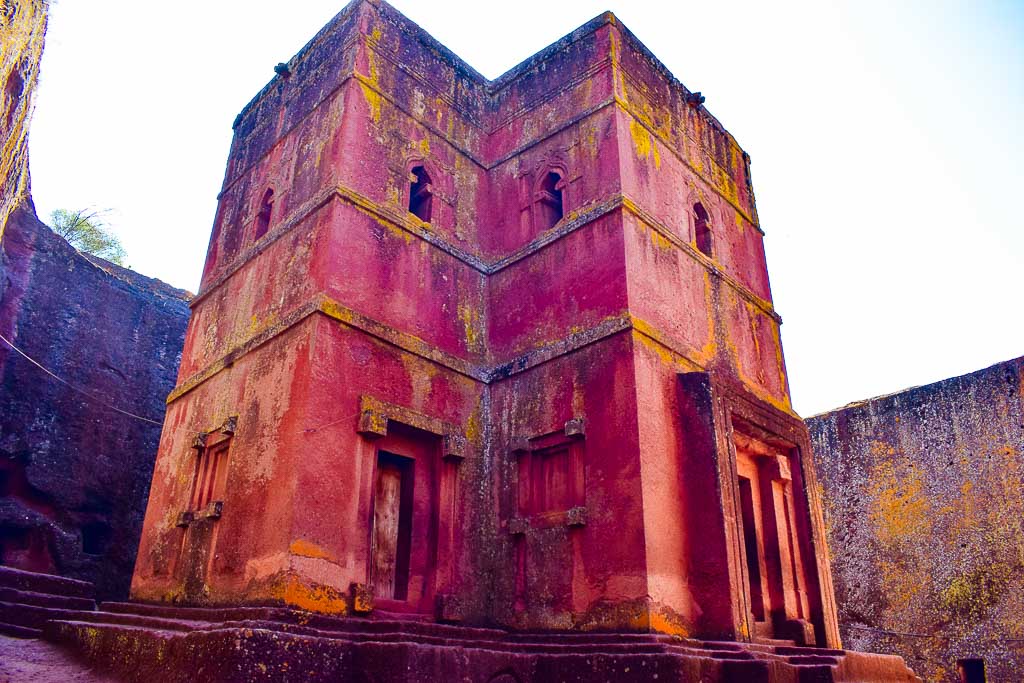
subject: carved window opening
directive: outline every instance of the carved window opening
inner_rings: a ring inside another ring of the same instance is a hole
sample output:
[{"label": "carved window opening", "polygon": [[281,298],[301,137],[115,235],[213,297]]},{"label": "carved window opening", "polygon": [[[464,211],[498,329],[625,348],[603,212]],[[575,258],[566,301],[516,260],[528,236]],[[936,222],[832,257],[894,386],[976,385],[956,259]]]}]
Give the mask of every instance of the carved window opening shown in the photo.
[{"label": "carved window opening", "polygon": [[431,180],[424,167],[420,165],[412,168],[410,174],[410,181],[409,212],[425,223],[429,223],[431,219],[432,207],[432,191]]},{"label": "carved window opening", "polygon": [[571,467],[571,457],[569,444],[562,444],[531,453],[530,457],[523,462],[529,462],[528,471],[524,472],[528,485],[522,512],[531,514],[555,512],[568,510],[579,502],[573,485]]},{"label": "carved window opening", "polygon": [[517,449],[517,518],[514,522],[514,526],[537,523],[540,527],[561,524],[572,526],[585,525],[585,492],[582,431],[574,431],[582,428],[582,421],[571,420],[564,431],[523,441]]},{"label": "carved window opening", "polygon": [[562,219],[564,214],[563,199],[564,182],[560,173],[554,171],[550,171],[545,175],[537,195],[542,229],[548,229],[554,226]]},{"label": "carved window opening", "polygon": [[695,243],[698,250],[710,258],[712,255],[712,244],[713,240],[709,214],[700,202],[693,205]]},{"label": "carved window opening", "polygon": [[256,219],[256,226],[254,234],[254,241],[261,239],[268,231],[270,224],[273,207],[274,193],[272,189],[267,189],[263,196]]},{"label": "carved window opening", "polygon": [[406,600],[408,591],[412,521],[414,460],[381,450],[378,455],[374,494],[374,509],[371,551],[370,581],[375,596],[384,599]]},{"label": "carved window opening", "polygon": [[213,445],[200,449],[195,462],[192,491],[190,499],[189,510],[198,511],[205,509],[212,503],[223,499],[226,480],[229,440],[225,439]]}]

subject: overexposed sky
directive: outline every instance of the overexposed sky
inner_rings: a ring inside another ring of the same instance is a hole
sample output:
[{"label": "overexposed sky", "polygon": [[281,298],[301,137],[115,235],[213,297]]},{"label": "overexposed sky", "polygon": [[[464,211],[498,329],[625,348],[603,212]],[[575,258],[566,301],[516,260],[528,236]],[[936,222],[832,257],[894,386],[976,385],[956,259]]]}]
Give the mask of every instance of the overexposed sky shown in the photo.
[{"label": "overexposed sky", "polygon": [[[749,153],[776,306],[784,319],[783,339],[795,408],[805,416],[857,400],[956,375],[1024,354],[1024,316],[1020,310],[1024,264],[1024,1],[866,0],[843,2],[644,2],[636,0],[521,0],[513,2],[394,0],[394,5],[486,76],[493,78],[603,11],[611,9],[688,88],[704,92],[706,105]],[[236,114],[273,76],[273,64],[287,60],[345,5],[342,1],[182,0],[171,4],[119,0],[54,0],[30,145],[33,193],[41,217],[58,207],[110,209],[107,220],[123,241],[131,268],[196,292]]]}]

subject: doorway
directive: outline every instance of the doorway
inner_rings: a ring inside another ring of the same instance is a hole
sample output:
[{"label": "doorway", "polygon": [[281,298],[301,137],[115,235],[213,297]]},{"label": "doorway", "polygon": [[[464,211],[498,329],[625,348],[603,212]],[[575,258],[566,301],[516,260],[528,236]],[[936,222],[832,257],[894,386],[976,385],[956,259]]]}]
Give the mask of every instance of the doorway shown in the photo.
[{"label": "doorway", "polygon": [[434,609],[438,557],[440,478],[440,440],[436,435],[395,422],[390,422],[387,435],[376,441],[374,471],[371,481],[367,555],[367,583],[373,590],[378,607],[383,610],[397,612],[433,613]]},{"label": "doorway", "polygon": [[740,519],[738,523],[745,555],[746,585],[750,608],[751,635],[755,637],[792,639],[804,644],[814,636],[808,632],[806,582],[799,543],[794,525],[794,505],[788,453],[761,440],[735,432],[734,436]]},{"label": "doorway", "polygon": [[376,596],[381,599],[407,600],[408,584],[412,519],[412,503],[414,468],[414,460],[381,450],[378,455],[374,493],[370,570],[370,583]]}]

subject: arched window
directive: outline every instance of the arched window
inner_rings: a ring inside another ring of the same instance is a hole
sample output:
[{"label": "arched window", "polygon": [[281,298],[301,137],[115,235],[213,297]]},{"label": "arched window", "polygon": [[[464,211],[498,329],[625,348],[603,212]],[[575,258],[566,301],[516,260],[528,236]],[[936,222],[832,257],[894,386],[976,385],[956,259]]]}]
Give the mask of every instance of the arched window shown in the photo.
[{"label": "arched window", "polygon": [[712,257],[712,235],[709,214],[699,201],[693,207],[696,248],[708,257]]},{"label": "arched window", "polygon": [[269,228],[273,206],[273,202],[274,194],[273,189],[268,188],[263,196],[256,220],[256,226],[254,234],[254,241],[261,239],[267,232]]},{"label": "arched window", "polygon": [[546,174],[541,184],[538,195],[540,214],[542,222],[542,229],[552,228],[563,216],[563,196],[562,189],[564,185],[561,175],[555,171],[551,171]]},{"label": "arched window", "polygon": [[423,166],[416,166],[411,169],[410,178],[409,212],[418,217],[421,221],[429,223],[431,219],[432,195],[431,179]]}]

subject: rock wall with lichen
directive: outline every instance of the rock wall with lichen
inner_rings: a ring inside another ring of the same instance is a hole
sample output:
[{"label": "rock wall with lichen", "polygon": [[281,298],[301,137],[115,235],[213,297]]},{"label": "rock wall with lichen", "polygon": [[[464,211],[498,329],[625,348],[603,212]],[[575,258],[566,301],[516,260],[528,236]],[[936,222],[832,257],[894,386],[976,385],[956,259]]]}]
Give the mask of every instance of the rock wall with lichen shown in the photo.
[{"label": "rock wall with lichen", "polygon": [[133,567],[164,410],[164,400],[174,384],[189,313],[187,293],[105,261],[79,253],[37,219],[28,200],[12,213],[0,249],[0,333],[46,371],[0,340],[0,564],[64,575],[95,582],[100,598],[125,597]]},{"label": "rock wall with lichen", "polygon": [[926,680],[955,680],[958,658],[984,657],[990,680],[1017,681],[1024,668],[1024,427],[1024,357],[960,377],[855,404],[808,419],[824,504],[844,646],[851,649],[900,654]]},{"label": "rock wall with lichen", "polygon": [[0,239],[2,239],[9,215],[27,197],[29,184],[28,169],[27,137],[46,29],[49,3],[45,0],[0,0],[0,83],[4,87],[0,104]]}]

